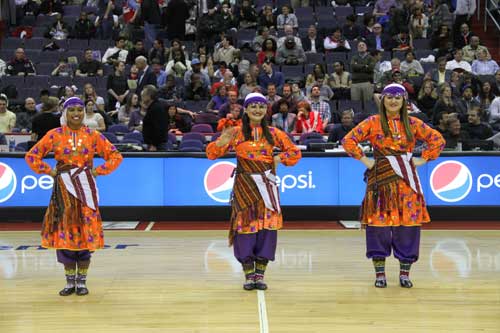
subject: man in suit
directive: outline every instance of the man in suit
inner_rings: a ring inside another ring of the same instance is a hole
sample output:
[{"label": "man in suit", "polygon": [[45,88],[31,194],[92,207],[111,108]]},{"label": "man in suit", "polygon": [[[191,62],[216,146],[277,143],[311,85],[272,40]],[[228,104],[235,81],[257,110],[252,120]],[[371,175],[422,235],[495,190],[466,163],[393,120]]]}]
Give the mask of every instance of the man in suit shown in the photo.
[{"label": "man in suit", "polygon": [[136,94],[140,97],[142,91],[145,86],[150,85],[157,86],[157,79],[152,69],[147,62],[147,58],[143,56],[138,56],[135,60],[135,64],[139,71],[139,77],[137,83]]},{"label": "man in suit", "polygon": [[318,53],[324,53],[324,51],[323,40],[317,36],[317,30],[315,26],[311,25],[308,29],[308,33],[306,37],[302,38],[302,45],[305,52]]},{"label": "man in suit", "polygon": [[296,116],[294,113],[289,112],[290,104],[288,100],[283,98],[277,102],[279,112],[272,116],[272,126],[280,129],[290,134],[295,128]]},{"label": "man in suit", "polygon": [[439,85],[445,82],[450,82],[451,80],[451,75],[452,71],[450,70],[446,70],[446,66],[447,62],[445,57],[442,57],[437,60],[438,64],[438,68],[431,71],[431,78],[435,83]]},{"label": "man in suit", "polygon": [[390,36],[389,36],[383,32],[382,26],[379,22],[373,25],[373,32],[366,37],[366,43],[370,51],[377,50],[384,51],[391,51],[393,47],[393,42]]},{"label": "man in suit", "polygon": [[157,96],[158,92],[156,87],[153,85],[147,85],[142,89],[141,96],[141,103],[147,110],[143,120],[143,132],[144,143],[146,143],[148,147],[148,151],[165,151],[167,142],[168,120],[166,106],[161,102],[159,100]]}]

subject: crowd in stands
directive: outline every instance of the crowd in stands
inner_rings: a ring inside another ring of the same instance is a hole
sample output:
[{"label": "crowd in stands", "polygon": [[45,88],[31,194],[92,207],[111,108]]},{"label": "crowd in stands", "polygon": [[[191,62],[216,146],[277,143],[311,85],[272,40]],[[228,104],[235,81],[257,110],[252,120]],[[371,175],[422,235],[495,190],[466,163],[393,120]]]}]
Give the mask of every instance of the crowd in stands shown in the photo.
[{"label": "crowd in stands", "polygon": [[78,95],[84,100],[88,127],[104,132],[137,133],[128,142],[142,143],[142,121],[148,110],[141,97],[141,92],[150,85],[156,88],[151,96],[163,104],[167,132],[178,136],[200,127],[196,124],[210,124],[208,132],[217,133],[227,126],[236,126],[242,114],[242,100],[251,92],[262,92],[268,100],[268,122],[290,134],[319,133],[332,142],[339,142],[354,125],[377,111],[378,94],[388,83],[401,83],[407,90],[411,99],[408,104],[410,115],[420,118],[444,134],[448,148],[456,148],[461,141],[488,139],[500,131],[500,68],[489,50],[471,30],[471,17],[476,8],[474,0],[420,0],[334,1],[330,3],[291,0],[192,1],[186,0],[91,0],[76,3],[58,0],[16,0],[8,35],[3,39],[0,54],[0,135],[11,132],[32,133],[32,140],[36,141],[51,128],[59,126],[58,119],[63,99]]}]

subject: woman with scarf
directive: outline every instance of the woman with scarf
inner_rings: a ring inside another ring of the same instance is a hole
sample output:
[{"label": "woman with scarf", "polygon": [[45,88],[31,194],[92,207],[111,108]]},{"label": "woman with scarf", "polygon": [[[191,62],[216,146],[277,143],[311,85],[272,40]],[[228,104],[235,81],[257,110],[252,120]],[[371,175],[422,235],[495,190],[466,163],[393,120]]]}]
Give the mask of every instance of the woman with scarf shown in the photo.
[{"label": "woman with scarf", "polygon": [[[84,104],[79,97],[71,97],[64,102],[64,110],[61,119],[61,126],[48,132],[26,155],[25,160],[33,171],[40,174],[47,174],[54,177],[53,191],[49,205],[44,218],[41,234],[42,238],[41,247],[56,249],[58,261],[64,265],[66,277],[66,286],[58,293],[62,296],[67,296],[75,293],[80,296],[88,294],[86,283],[86,278],[92,251],[104,248],[104,241],[100,215],[98,207],[98,192],[96,186],[95,177],[101,175],[107,175],[116,169],[122,161],[122,156],[110,142],[100,133],[89,128],[85,124],[85,115]],[[54,168],[42,160],[50,152],[54,153],[57,164]],[[105,159],[105,163],[97,167],[92,166],[95,153]]]},{"label": "woman with scarf", "polygon": [[[301,157],[301,152],[291,141],[285,133],[273,127],[269,127],[265,119],[267,111],[267,100],[261,93],[249,93],[245,99],[244,104],[244,111],[241,127],[227,127],[216,141],[209,144],[206,149],[208,159],[214,159],[224,156],[230,149],[236,152],[237,164],[231,201],[232,209],[229,237],[229,244],[233,246],[235,257],[242,265],[246,280],[243,287],[246,291],[256,289],[263,290],[267,289],[267,285],[264,281],[264,275],[268,262],[274,260],[277,242],[277,230],[282,229],[283,219],[279,199],[279,193],[276,182],[276,169],[279,163],[289,166],[295,165]],[[272,154],[276,146],[282,151],[278,154]]]},{"label": "woman with scarf", "polygon": [[[361,161],[368,169],[365,173],[367,187],[361,210],[361,223],[366,226],[367,257],[372,259],[376,274],[375,286],[384,289],[387,285],[385,273],[385,260],[394,250],[394,255],[400,262],[399,286],[410,289],[413,285],[409,277],[410,266],[419,259],[420,225],[430,221],[416,168],[438,157],[444,146],[445,142],[441,134],[417,118],[409,117],[407,109],[408,95],[404,87],[398,84],[390,84],[383,89],[379,114],[366,119],[348,133],[341,142],[345,150],[351,156]],[[362,141],[371,141],[374,158],[368,158],[358,146]],[[417,140],[426,142],[426,146],[421,157],[411,157]]]}]

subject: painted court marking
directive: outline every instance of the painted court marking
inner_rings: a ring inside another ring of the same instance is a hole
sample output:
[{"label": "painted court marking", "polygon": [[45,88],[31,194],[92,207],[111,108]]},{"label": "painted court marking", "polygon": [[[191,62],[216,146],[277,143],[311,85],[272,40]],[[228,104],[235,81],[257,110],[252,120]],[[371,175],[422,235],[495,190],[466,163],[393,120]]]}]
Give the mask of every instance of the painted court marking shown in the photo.
[{"label": "painted court marking", "polygon": [[269,333],[269,328],[268,321],[266,304],[265,297],[265,292],[262,290],[257,290],[258,302],[259,319],[260,323],[260,333]]}]

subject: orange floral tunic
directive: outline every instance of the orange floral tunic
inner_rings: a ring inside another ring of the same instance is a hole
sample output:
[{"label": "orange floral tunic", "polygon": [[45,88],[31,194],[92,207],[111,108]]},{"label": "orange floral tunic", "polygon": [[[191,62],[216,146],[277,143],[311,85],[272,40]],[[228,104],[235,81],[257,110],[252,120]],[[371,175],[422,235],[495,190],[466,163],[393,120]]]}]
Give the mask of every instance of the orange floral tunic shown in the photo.
[{"label": "orange floral tunic", "polygon": [[[42,159],[49,153],[54,152],[56,161],[63,164],[72,165],[76,167],[93,167],[93,159],[95,154],[102,156],[106,162],[95,169],[98,175],[107,175],[116,169],[124,158],[109,141],[100,133],[85,126],[77,130],[71,130],[67,125],[50,131],[25,155],[25,160],[33,171],[40,174],[49,174],[53,168]],[[93,210],[82,203],[81,210],[82,224],[72,224],[70,228],[63,223],[57,223],[57,229],[51,231],[46,226],[48,218],[47,212],[44,219],[44,225],[42,229],[42,238],[41,245],[46,248],[73,250],[96,250],[104,247],[104,242],[101,217],[98,208]],[[63,196],[68,197],[68,192],[64,191]],[[64,187],[64,183],[60,182],[60,186]]]},{"label": "orange floral tunic", "polygon": [[[342,141],[343,147],[348,154],[356,159],[360,159],[365,155],[357,143],[365,141],[370,141],[374,150],[389,149],[393,151],[403,153],[412,152],[415,146],[416,141],[419,140],[426,142],[426,147],[422,152],[422,158],[428,161],[436,159],[444,147],[445,141],[440,133],[427,125],[418,118],[410,117],[409,121],[414,138],[411,142],[406,137],[403,124],[398,117],[392,117],[387,120],[393,136],[386,137],[383,132],[379,115],[375,115],[368,118],[359,124],[346,135]],[[414,192],[410,187],[402,178],[397,181],[397,189],[398,197],[393,200],[398,200],[397,209],[393,209],[389,211],[381,211],[378,209],[375,213],[368,216],[363,216],[361,222],[373,226],[417,226],[430,221],[430,218],[423,197]]]},{"label": "orange floral tunic", "polygon": [[[206,149],[207,157],[212,160],[223,156],[230,150],[235,150],[237,159],[243,159],[256,160],[271,164],[273,163],[273,148],[262,135],[262,131],[261,127],[253,127],[254,135],[258,136],[258,141],[245,141],[241,127],[236,127],[237,133],[232,142],[222,147],[217,147],[216,141],[209,144]],[[283,222],[282,214],[265,208],[263,216],[259,216],[255,219],[247,222],[241,213],[236,216],[235,224],[236,232],[242,234],[255,233],[263,229],[272,230],[278,230],[282,228]],[[301,157],[301,152],[284,132],[274,127],[269,127],[271,133],[274,139],[276,147],[280,148],[281,152],[279,155],[283,164],[287,166],[292,166],[296,164]]]}]

